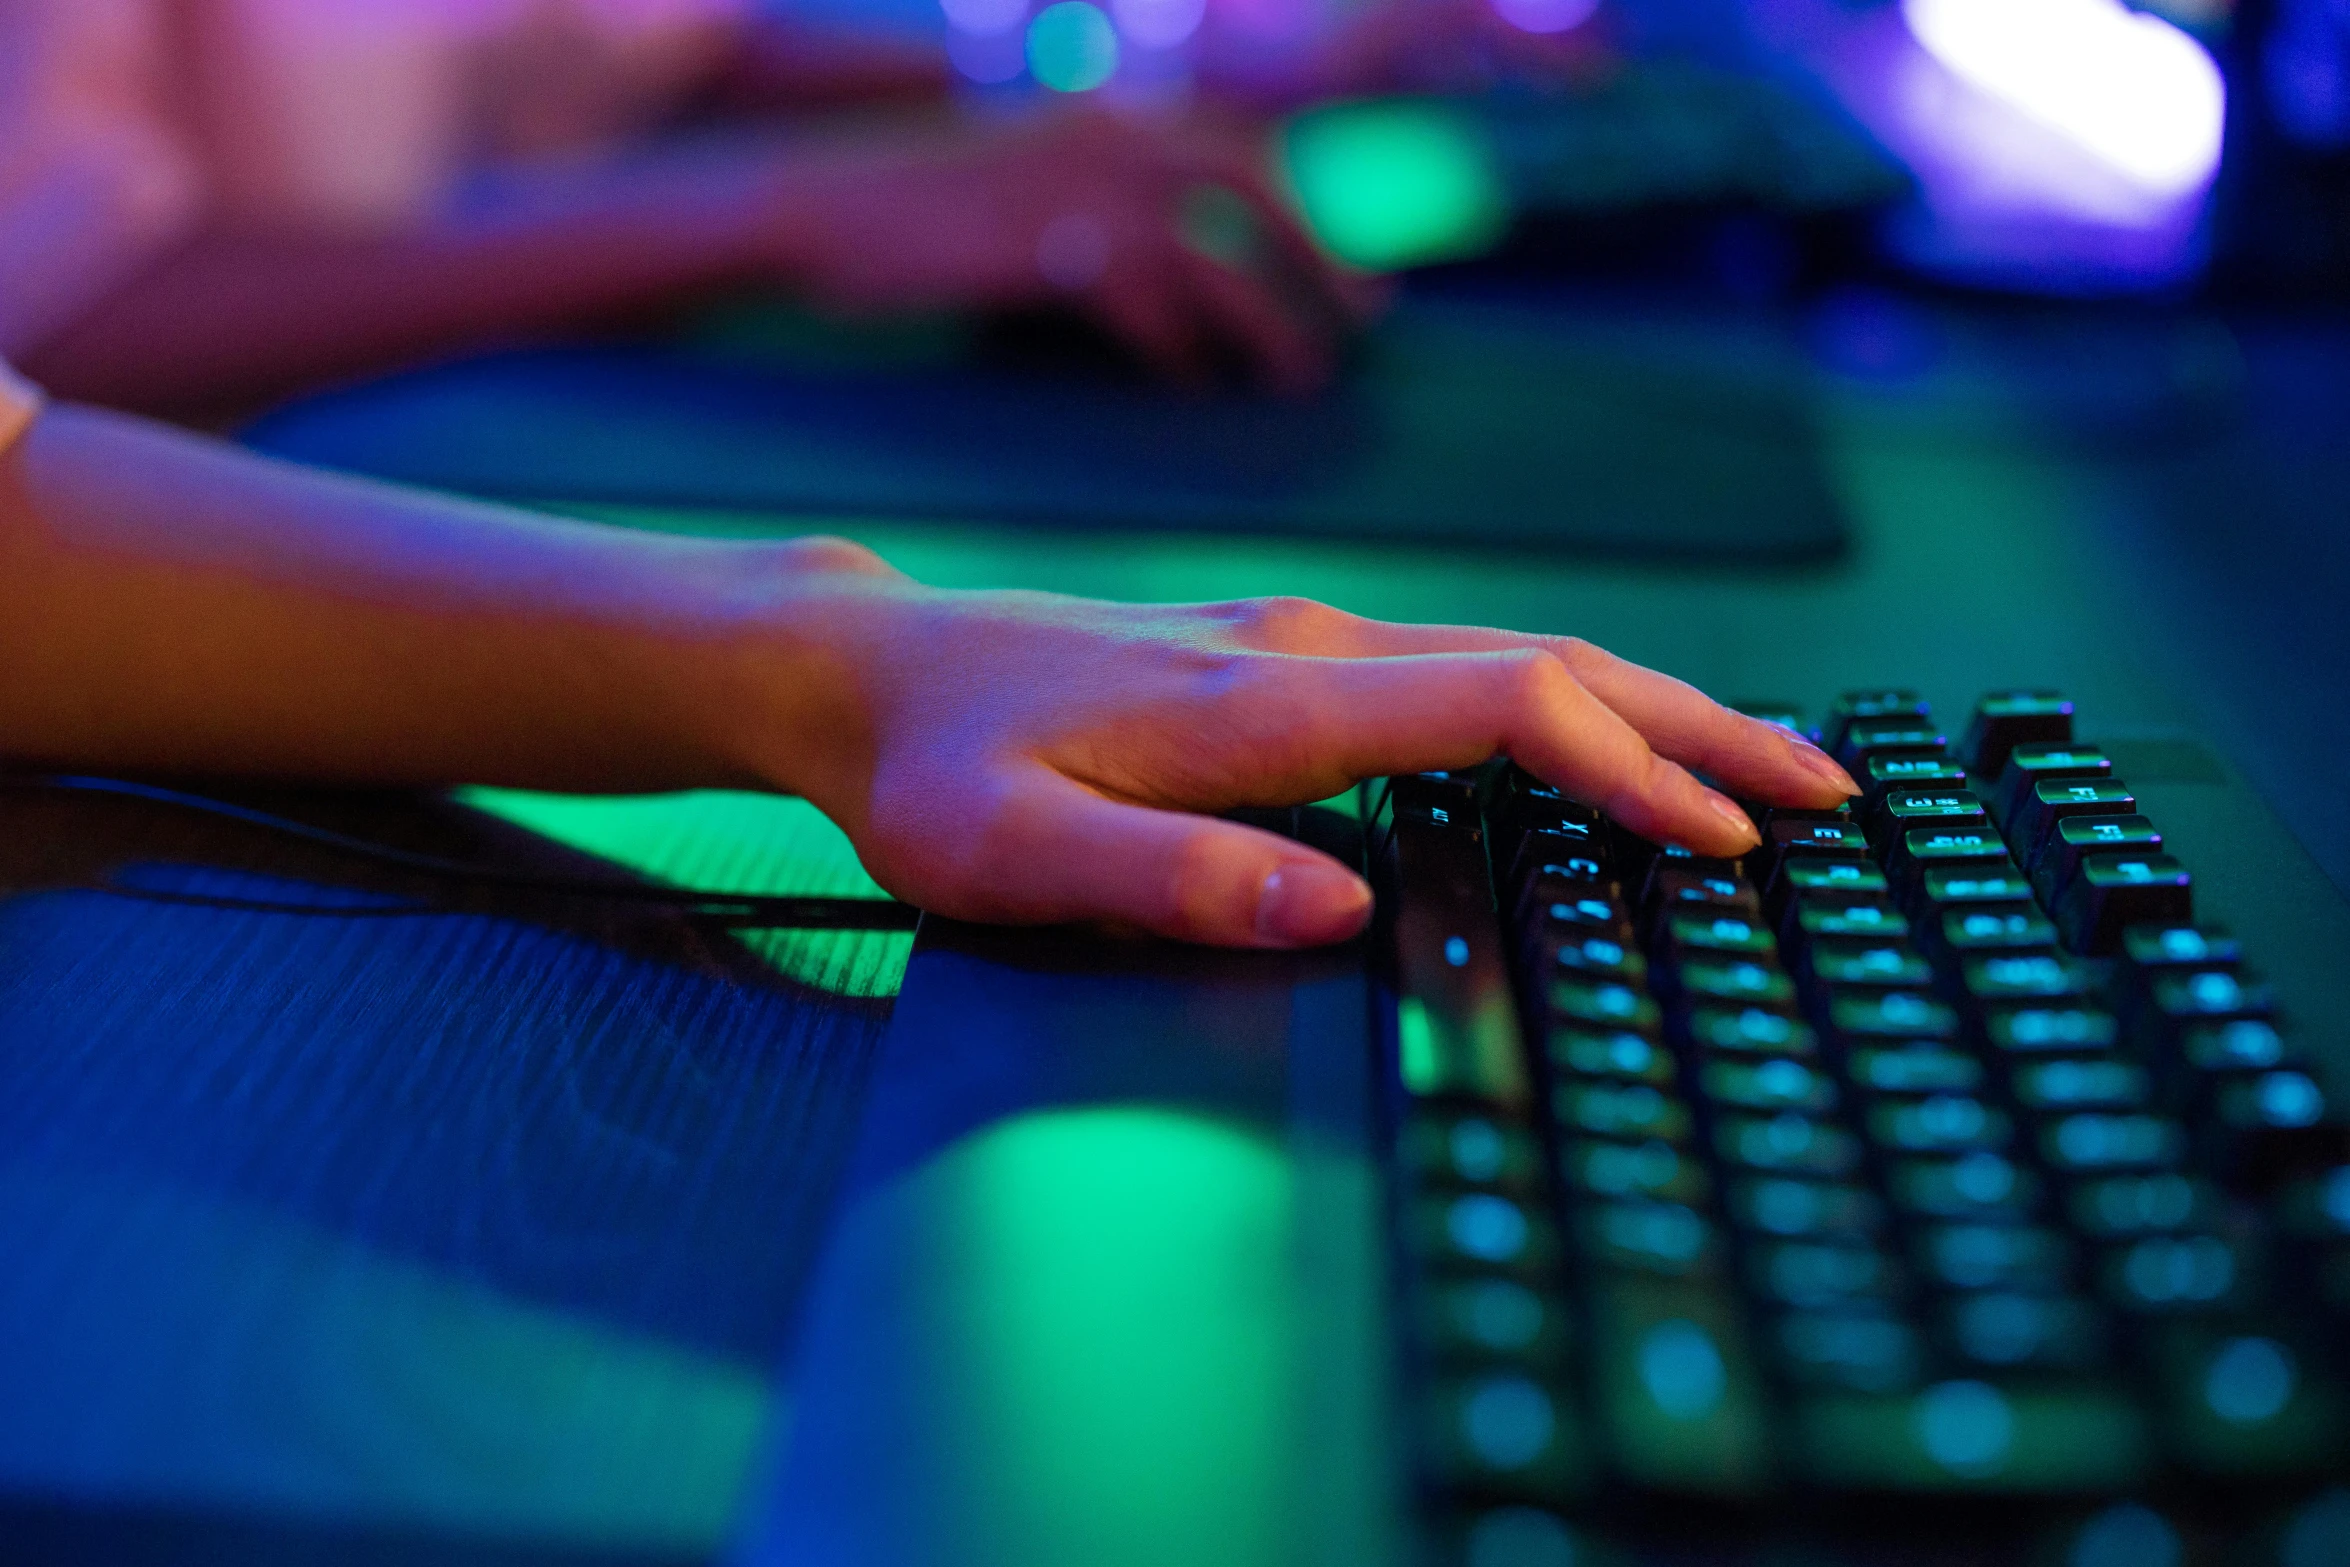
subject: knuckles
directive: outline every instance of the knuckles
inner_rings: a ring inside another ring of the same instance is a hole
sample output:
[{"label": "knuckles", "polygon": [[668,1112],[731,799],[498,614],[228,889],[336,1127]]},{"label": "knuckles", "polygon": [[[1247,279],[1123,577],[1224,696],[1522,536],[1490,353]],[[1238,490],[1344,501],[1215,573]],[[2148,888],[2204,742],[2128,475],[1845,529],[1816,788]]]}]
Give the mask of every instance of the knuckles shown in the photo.
[{"label": "knuckles", "polygon": [[1213,607],[1210,613],[1249,646],[1280,652],[1324,652],[1354,625],[1356,617],[1315,600],[1298,596],[1276,596],[1234,602]]},{"label": "knuckles", "polygon": [[845,573],[876,576],[893,574],[894,570],[875,552],[863,545],[842,537],[827,535],[812,535],[786,541],[779,546],[781,557],[787,567],[796,571]]}]

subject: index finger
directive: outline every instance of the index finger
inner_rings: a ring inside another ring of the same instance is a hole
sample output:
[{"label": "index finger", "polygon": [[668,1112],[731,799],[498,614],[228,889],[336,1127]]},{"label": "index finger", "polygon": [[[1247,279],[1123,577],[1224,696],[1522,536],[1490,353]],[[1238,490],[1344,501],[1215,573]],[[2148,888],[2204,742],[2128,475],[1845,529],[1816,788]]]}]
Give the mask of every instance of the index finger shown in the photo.
[{"label": "index finger", "polygon": [[1284,650],[1358,657],[1538,649],[1560,660],[1585,690],[1630,725],[1658,755],[1706,773],[1740,797],[1789,806],[1831,807],[1861,792],[1843,768],[1802,736],[1720,705],[1687,683],[1615,656],[1580,639],[1473,627],[1411,625],[1332,615],[1313,623],[1314,646]]}]

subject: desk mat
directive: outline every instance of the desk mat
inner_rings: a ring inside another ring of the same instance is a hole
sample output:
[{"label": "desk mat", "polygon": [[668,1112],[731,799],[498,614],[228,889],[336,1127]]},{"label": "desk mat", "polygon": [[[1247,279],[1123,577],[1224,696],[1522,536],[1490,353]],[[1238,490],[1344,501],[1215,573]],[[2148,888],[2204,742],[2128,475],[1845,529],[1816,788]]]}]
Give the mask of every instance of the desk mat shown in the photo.
[{"label": "desk mat", "polygon": [[1657,357],[1583,329],[1571,314],[1516,302],[1411,299],[1363,341],[1338,388],[1314,400],[1187,394],[1116,374],[988,362],[985,355],[864,366],[710,343],[580,346],[505,353],[417,371],[311,398],[263,417],[246,436],[271,454],[406,482],[511,500],[1012,522],[1046,528],[1105,527],[1402,539],[1617,555],[1765,562],[1822,559],[1845,545],[1845,524],[1822,462],[1804,382],[1698,356]]}]

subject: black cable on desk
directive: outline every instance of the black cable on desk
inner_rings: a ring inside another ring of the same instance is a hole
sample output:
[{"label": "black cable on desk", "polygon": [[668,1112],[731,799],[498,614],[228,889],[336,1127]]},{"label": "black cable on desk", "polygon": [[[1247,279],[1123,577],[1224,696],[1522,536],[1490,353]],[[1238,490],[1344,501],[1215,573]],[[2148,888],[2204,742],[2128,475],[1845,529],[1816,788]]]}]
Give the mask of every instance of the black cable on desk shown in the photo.
[{"label": "black cable on desk", "polygon": [[[870,931],[913,930],[921,911],[893,899],[749,894],[545,874],[472,863],[381,844],[199,794],[118,779],[67,775],[0,775],[0,790],[118,797],[163,805],[234,822],[406,872],[452,881],[550,895],[643,905],[746,928]],[[439,912],[428,908],[316,906],[107,886],[100,890],[156,900],[208,907],[363,916]]]}]

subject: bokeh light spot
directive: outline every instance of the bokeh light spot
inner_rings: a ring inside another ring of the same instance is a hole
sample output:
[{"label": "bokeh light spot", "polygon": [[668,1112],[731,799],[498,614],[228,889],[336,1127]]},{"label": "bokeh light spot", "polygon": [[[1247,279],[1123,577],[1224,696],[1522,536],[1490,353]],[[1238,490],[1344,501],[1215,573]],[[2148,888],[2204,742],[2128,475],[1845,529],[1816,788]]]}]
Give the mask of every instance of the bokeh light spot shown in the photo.
[{"label": "bokeh light spot", "polygon": [[2239,1425],[2254,1425],[2273,1418],[2291,1401],[2297,1379],[2292,1359],[2284,1347],[2266,1338],[2246,1337],[2229,1340],[2214,1354],[2205,1379],[2205,1400],[2220,1419]]},{"label": "bokeh light spot", "polygon": [[1395,101],[1345,104],[1314,110],[1291,121],[1284,140],[1288,173],[1308,223],[1323,244],[1339,257],[1364,268],[1389,269],[1477,255],[1497,243],[1509,213],[1494,154],[1478,128],[1458,111],[1439,104]]},{"label": "bokeh light spot", "polygon": [[2061,135],[2142,189],[2161,196],[2185,195],[2207,183],[2219,165],[2225,112],[2225,87],[2219,68],[2200,44],[2172,24],[2126,7],[2121,0],[1903,0],[1903,15],[1914,38],[1949,71],[2024,116]]},{"label": "bokeh light spot", "polygon": [[1085,0],[1061,0],[1038,13],[1027,29],[1026,46],[1028,68],[1037,81],[1051,90],[1067,93],[1087,92],[1104,85],[1116,72],[1119,53],[1118,36],[1107,15]]},{"label": "bokeh light spot", "polygon": [[1531,1463],[1549,1446],[1555,1427],[1555,1415],[1550,1399],[1539,1387],[1522,1377],[1502,1376],[1483,1380],[1470,1394],[1463,1409],[1463,1430],[1469,1446],[1488,1463],[1499,1469],[1517,1469]]},{"label": "bokeh light spot", "polygon": [[1167,49],[1184,43],[1200,26],[1206,12],[1206,0],[1112,0],[1111,11],[1120,32],[1130,41],[1145,48]]},{"label": "bokeh light spot", "polygon": [[1919,1396],[1913,1413],[1917,1436],[1928,1457],[1956,1473],[1972,1475],[1994,1474],[2004,1461],[2014,1440],[2014,1415],[2004,1396],[1992,1386],[1976,1381],[1952,1381],[1934,1385]]},{"label": "bokeh light spot", "polygon": [[1716,1407],[1724,1391],[1726,1378],[1723,1360],[1711,1337],[1699,1325],[1681,1318],[1659,1323],[1643,1338],[1638,1356],[1641,1381],[1660,1410],[1671,1419],[1686,1421],[1702,1418]]},{"label": "bokeh light spot", "polygon": [[2084,1525],[2076,1539],[2067,1567],[2179,1567],[2184,1549],[2177,1532],[2160,1515],[2137,1503],[2122,1503],[2098,1513]]},{"label": "bokeh light spot", "polygon": [[1588,21],[1599,10],[1599,0],[1491,0],[1492,8],[1501,19],[1519,30],[1534,34],[1552,34],[1570,31]]}]

